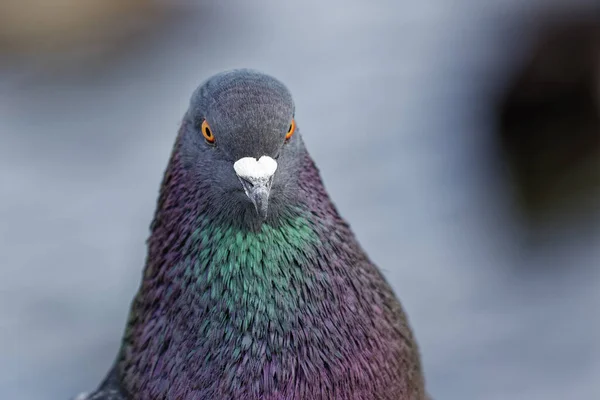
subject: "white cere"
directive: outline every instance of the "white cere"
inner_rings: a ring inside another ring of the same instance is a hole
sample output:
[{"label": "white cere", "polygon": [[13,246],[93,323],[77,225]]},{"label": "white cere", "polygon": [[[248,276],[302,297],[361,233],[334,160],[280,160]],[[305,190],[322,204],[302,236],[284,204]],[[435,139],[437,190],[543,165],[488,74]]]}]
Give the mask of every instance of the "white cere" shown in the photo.
[{"label": "white cere", "polygon": [[263,156],[258,160],[252,157],[245,157],[238,160],[234,163],[234,170],[239,177],[249,180],[262,180],[270,178],[275,172],[277,168],[277,162],[272,158],[268,156]]}]

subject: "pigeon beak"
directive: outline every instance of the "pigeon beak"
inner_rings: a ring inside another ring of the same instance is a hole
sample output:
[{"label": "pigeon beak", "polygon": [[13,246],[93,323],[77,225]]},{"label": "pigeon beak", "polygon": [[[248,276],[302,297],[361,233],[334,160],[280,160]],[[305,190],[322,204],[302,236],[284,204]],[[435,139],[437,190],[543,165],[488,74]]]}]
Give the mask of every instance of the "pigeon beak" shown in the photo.
[{"label": "pigeon beak", "polygon": [[272,181],[272,177],[266,182],[253,182],[240,177],[241,182],[245,192],[248,197],[253,203],[256,210],[261,219],[266,219],[268,208],[268,201],[270,192],[270,188]]},{"label": "pigeon beak", "polygon": [[268,202],[271,188],[275,171],[277,168],[277,162],[272,158],[267,156],[263,156],[258,160],[252,157],[245,157],[240,159],[234,163],[234,169],[241,183],[245,193],[252,202],[259,216],[263,220],[267,218]]}]

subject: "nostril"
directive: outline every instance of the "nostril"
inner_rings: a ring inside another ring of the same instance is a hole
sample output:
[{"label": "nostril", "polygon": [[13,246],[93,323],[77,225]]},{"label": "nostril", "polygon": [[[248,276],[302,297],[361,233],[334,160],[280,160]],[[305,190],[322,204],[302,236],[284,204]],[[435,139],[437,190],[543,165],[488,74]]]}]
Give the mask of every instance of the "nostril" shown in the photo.
[{"label": "nostril", "polygon": [[239,177],[242,182],[246,185],[248,185],[249,188],[250,186],[250,188],[254,186],[254,183],[251,181],[243,177]]}]

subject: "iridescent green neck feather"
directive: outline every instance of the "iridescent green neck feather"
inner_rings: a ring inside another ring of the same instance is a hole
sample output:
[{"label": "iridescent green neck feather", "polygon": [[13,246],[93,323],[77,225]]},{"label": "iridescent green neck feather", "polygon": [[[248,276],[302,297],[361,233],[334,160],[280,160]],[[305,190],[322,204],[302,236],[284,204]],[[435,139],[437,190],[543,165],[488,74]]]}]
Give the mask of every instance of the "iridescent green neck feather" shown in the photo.
[{"label": "iridescent green neck feather", "polygon": [[213,223],[207,218],[201,217],[197,228],[191,236],[192,248],[196,247],[197,252],[189,255],[184,262],[185,276],[197,290],[223,302],[229,315],[236,315],[242,306],[244,317],[233,321],[238,329],[247,330],[252,324],[253,319],[256,327],[270,321],[279,321],[287,319],[297,306],[302,296],[298,290],[313,279],[314,270],[310,266],[312,260],[316,259],[316,248],[319,244],[319,239],[308,220],[301,216],[295,216],[283,221],[276,227],[264,223],[258,231],[248,230],[221,223]]}]

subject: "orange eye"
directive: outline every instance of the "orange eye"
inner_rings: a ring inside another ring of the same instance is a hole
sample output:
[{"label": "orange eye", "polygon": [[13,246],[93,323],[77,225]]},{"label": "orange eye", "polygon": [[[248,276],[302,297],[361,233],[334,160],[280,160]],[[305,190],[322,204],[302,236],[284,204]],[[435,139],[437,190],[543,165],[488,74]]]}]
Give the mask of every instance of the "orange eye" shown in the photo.
[{"label": "orange eye", "polygon": [[202,123],[201,128],[202,133],[206,141],[211,144],[215,142],[215,138],[209,125],[207,121],[205,119]]},{"label": "orange eye", "polygon": [[289,127],[288,131],[285,137],[286,140],[290,139],[294,132],[296,127],[295,121],[293,118],[292,120]]}]

